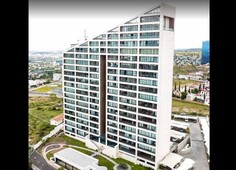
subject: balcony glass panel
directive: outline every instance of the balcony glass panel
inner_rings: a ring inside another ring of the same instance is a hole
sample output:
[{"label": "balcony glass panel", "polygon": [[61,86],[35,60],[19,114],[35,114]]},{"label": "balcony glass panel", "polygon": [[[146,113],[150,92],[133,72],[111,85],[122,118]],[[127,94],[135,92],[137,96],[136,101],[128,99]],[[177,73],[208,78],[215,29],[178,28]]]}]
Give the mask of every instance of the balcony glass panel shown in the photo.
[{"label": "balcony glass panel", "polygon": [[155,30],[159,30],[160,26],[159,24],[146,24],[144,25],[140,25],[140,31],[144,31]]},{"label": "balcony glass panel", "polygon": [[138,123],[138,127],[142,128],[147,130],[156,131],[156,126],[148,125],[144,123]]},{"label": "balcony glass panel", "polygon": [[145,115],[153,116],[157,116],[157,112],[155,111],[151,111],[146,109],[142,109],[140,108],[139,107],[138,112]]},{"label": "balcony glass panel", "polygon": [[157,109],[157,104],[155,104],[147,102],[139,101],[138,104],[140,106],[147,107],[148,108]]},{"label": "balcony glass panel", "polygon": [[88,55],[86,54],[76,54],[76,58],[81,59],[88,59]]},{"label": "balcony glass panel", "polygon": [[143,32],[145,33],[140,33],[140,39],[144,39],[155,38],[159,38],[159,32]]},{"label": "balcony glass panel", "polygon": [[120,39],[137,39],[138,38],[138,34],[136,33],[128,33],[126,34],[120,34]]},{"label": "balcony glass panel", "polygon": [[140,21],[141,23],[146,22],[156,22],[160,21],[160,15],[155,15],[153,16],[144,16],[140,18]]}]

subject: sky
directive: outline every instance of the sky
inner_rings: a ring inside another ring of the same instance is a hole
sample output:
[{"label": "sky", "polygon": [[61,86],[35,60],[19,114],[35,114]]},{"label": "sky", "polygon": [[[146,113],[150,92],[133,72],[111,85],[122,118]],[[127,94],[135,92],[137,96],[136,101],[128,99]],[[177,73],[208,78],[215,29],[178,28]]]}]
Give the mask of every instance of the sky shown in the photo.
[{"label": "sky", "polygon": [[[161,0],[29,0],[29,30],[28,34],[29,40],[29,50],[43,51],[66,50],[74,43],[82,42],[86,33],[88,38],[92,38],[108,31],[125,22],[158,5]],[[210,29],[209,28],[210,23],[209,18],[209,0],[163,0],[161,1],[176,7],[175,26],[175,49],[186,48],[202,48],[202,41],[210,40],[209,33]]]}]

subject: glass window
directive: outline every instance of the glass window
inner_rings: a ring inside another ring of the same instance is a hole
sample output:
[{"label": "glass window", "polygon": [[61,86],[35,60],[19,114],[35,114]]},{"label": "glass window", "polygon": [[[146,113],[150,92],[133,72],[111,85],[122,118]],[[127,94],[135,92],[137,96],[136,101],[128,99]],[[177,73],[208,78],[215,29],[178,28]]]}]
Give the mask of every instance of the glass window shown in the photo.
[{"label": "glass window", "polygon": [[157,101],[157,97],[152,95],[143,94],[139,94],[139,99],[141,99],[153,101]]},{"label": "glass window", "polygon": [[121,55],[122,54],[137,54],[137,49],[135,48],[130,49],[122,48],[120,50]]},{"label": "glass window", "polygon": [[137,64],[124,63],[120,63],[120,68],[129,68],[136,69],[137,68]]},{"label": "glass window", "polygon": [[88,65],[88,61],[86,60],[76,60],[76,64],[83,65]]},{"label": "glass window", "polygon": [[74,54],[64,54],[64,58],[74,58]]},{"label": "glass window", "polygon": [[118,34],[108,34],[108,39],[118,39]]},{"label": "glass window", "polygon": [[157,86],[157,80],[153,80],[143,79],[139,79],[139,84],[145,85],[156,86]]},{"label": "glass window", "polygon": [[139,59],[140,62],[158,62],[158,57],[144,56],[140,56]]},{"label": "glass window", "polygon": [[140,38],[142,39],[155,38],[159,38],[159,32],[143,32],[145,33],[140,33]]},{"label": "glass window", "polygon": [[97,41],[90,41],[89,44],[91,46],[99,46],[99,42]]},{"label": "glass window", "polygon": [[97,59],[95,60],[99,59],[99,56],[94,54],[90,54],[90,59]]},{"label": "glass window", "polygon": [[76,68],[72,65],[64,65],[64,69],[70,70],[74,70]]},{"label": "glass window", "polygon": [[155,40],[151,41],[150,40],[148,41],[140,41],[140,46],[159,46],[159,40]]},{"label": "glass window", "polygon": [[137,56],[120,56],[120,60],[123,61],[137,61]]},{"label": "glass window", "polygon": [[88,71],[88,67],[80,66],[76,66],[76,70],[81,71]]},{"label": "glass window", "polygon": [[118,53],[118,49],[116,48],[108,48],[108,53]]},{"label": "glass window", "polygon": [[133,46],[137,46],[137,41],[120,41],[120,46],[130,47]]},{"label": "glass window", "polygon": [[117,48],[118,44],[118,41],[108,41],[108,46],[116,46]]},{"label": "glass window", "polygon": [[118,56],[112,55],[108,55],[108,60],[118,60]]},{"label": "glass window", "polygon": [[74,60],[64,59],[64,63],[67,64],[74,64]]},{"label": "glass window", "polygon": [[137,25],[134,25],[130,26],[121,26],[120,29],[121,32],[136,31],[138,31],[138,26]]},{"label": "glass window", "polygon": [[150,70],[158,70],[158,65],[150,64],[140,64],[139,67],[139,69]]},{"label": "glass window", "polygon": [[139,50],[140,54],[159,54],[159,49],[139,49],[140,51]]},{"label": "glass window", "polygon": [[76,54],[76,58],[83,59],[88,59],[88,55],[86,54]]},{"label": "glass window", "polygon": [[156,15],[152,16],[146,16],[139,18],[141,19],[141,23],[146,22],[155,22],[160,21],[160,16],[159,15]]},{"label": "glass window", "polygon": [[120,39],[137,39],[138,38],[138,34],[136,33],[128,33],[126,34],[120,34]]},{"label": "glass window", "polygon": [[159,30],[159,26],[160,28],[159,24],[148,24],[146,25],[140,25],[140,31],[144,31],[153,30]]},{"label": "glass window", "polygon": [[99,53],[99,48],[89,48],[91,54],[92,53]]},{"label": "glass window", "polygon": [[76,48],[76,52],[88,52],[88,48]]}]

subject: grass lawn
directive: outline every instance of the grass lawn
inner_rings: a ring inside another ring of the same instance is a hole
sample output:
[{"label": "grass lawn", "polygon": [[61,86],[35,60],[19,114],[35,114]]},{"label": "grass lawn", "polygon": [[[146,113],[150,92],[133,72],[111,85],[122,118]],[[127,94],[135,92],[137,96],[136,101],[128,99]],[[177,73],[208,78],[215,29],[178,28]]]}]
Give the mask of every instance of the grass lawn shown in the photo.
[{"label": "grass lawn", "polygon": [[81,152],[87,155],[91,156],[94,152],[93,152],[79,148],[74,147],[70,147],[72,148],[79,151],[80,152]]},{"label": "grass lawn", "polygon": [[47,159],[50,160],[51,157],[53,157],[53,153],[50,152],[46,154]]},{"label": "grass lawn", "polygon": [[173,88],[176,82],[176,86],[178,89],[179,86],[179,82],[181,87],[182,87],[186,85],[196,84],[200,84],[200,81],[190,80],[180,80],[174,79],[173,82]]},{"label": "grass lawn", "polygon": [[58,106],[58,104],[62,103],[62,99],[58,98],[42,97],[30,97],[29,100],[29,139],[31,139],[30,144],[30,145],[35,144],[39,141],[52,130],[55,126],[50,125],[50,119],[62,113],[63,112],[62,107],[63,106]]},{"label": "grass lawn", "polygon": [[196,114],[205,116],[209,116],[209,106],[208,106],[201,104],[185,101],[174,99],[172,101],[172,112],[174,112],[179,113],[184,112],[188,114]]},{"label": "grass lawn", "polygon": [[118,159],[112,159],[119,164],[121,163],[125,163],[130,165],[132,170],[150,170],[150,168],[142,166],[143,165],[136,165],[133,163],[127,160],[120,158],[116,158]]},{"label": "grass lawn", "polygon": [[34,90],[34,91],[39,92],[48,92],[55,88],[56,87],[45,86],[43,87],[41,87]]},{"label": "grass lawn", "polygon": [[113,170],[113,168],[115,165],[111,162],[105,158],[99,155],[98,155],[94,157],[98,159],[99,159],[98,165],[100,166],[104,166],[107,167],[108,170]]}]

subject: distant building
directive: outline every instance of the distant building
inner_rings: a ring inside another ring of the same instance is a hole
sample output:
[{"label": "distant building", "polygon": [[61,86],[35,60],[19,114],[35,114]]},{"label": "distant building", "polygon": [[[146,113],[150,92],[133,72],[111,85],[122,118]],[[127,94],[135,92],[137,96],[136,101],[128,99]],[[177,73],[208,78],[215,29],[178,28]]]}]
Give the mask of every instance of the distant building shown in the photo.
[{"label": "distant building", "polygon": [[58,73],[53,73],[53,81],[57,81],[61,80],[62,76],[62,74]]},{"label": "distant building", "polygon": [[57,116],[50,120],[50,125],[55,125],[56,126],[62,123],[63,121],[63,114],[61,114]]},{"label": "distant building", "polygon": [[210,50],[209,41],[203,41],[202,46],[202,53],[201,64],[211,63],[210,62],[209,60],[210,56]]}]

